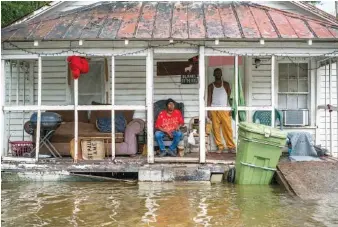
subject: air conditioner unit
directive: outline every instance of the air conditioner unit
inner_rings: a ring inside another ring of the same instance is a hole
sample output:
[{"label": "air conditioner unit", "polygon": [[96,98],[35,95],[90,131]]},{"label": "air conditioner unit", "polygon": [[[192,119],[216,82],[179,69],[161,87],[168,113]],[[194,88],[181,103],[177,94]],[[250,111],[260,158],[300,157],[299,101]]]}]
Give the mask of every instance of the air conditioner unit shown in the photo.
[{"label": "air conditioner unit", "polygon": [[305,126],[309,124],[308,115],[308,110],[288,110],[284,111],[284,125],[287,126]]}]

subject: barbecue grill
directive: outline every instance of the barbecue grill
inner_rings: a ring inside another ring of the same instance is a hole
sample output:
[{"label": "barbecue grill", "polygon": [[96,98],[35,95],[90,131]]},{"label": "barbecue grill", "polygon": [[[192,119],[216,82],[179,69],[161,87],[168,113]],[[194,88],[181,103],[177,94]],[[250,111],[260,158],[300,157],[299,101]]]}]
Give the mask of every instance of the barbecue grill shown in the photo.
[{"label": "barbecue grill", "polygon": [[[47,131],[56,130],[60,125],[62,121],[62,119],[60,115],[56,113],[50,112],[42,112],[41,115],[41,130]],[[32,127],[36,129],[37,125],[37,113],[33,113],[30,119],[32,126]]]},{"label": "barbecue grill", "polygon": [[[39,143],[40,149],[42,146],[46,146],[46,147],[54,157],[62,157],[57,150],[52,144],[50,141],[50,139],[53,135],[56,129],[60,126],[62,122],[62,118],[59,114],[51,112],[42,112],[41,115],[40,139],[40,145]],[[25,125],[25,131],[30,134],[32,135],[36,135],[37,121],[37,113],[33,113],[31,117],[29,123],[28,121]],[[23,155],[26,157],[30,157],[35,156],[36,147],[32,152],[26,153]]]}]

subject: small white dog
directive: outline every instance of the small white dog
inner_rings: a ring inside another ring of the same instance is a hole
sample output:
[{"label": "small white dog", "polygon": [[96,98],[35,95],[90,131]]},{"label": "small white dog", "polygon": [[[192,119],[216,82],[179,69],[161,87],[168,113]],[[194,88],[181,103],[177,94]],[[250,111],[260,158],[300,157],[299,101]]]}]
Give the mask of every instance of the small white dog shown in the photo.
[{"label": "small white dog", "polygon": [[190,65],[189,66],[185,68],[185,72],[187,73],[191,73],[193,65],[192,64]]}]

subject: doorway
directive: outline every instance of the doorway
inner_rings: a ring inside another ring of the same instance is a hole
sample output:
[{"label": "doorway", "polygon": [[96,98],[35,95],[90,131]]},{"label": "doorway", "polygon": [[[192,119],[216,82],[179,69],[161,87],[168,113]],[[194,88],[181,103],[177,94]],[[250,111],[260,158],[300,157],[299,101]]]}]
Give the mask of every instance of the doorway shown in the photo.
[{"label": "doorway", "polygon": [[[90,59],[89,62],[89,72],[85,74],[81,74],[78,81],[78,105],[91,105],[93,101],[100,103],[104,103],[108,100],[105,100],[105,61],[102,59]],[[72,97],[74,97],[74,87],[72,79],[71,89]],[[74,103],[74,99],[73,100]]]}]

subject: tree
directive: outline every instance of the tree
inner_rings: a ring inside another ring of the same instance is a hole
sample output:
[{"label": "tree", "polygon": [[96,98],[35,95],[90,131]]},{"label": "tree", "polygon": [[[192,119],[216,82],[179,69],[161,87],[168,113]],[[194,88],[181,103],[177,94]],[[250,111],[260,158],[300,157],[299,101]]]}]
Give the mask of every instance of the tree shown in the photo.
[{"label": "tree", "polygon": [[322,4],[321,1],[304,1],[313,5],[321,5]]},{"label": "tree", "polygon": [[50,1],[25,1],[27,2],[21,1],[2,1],[1,4],[1,26],[4,27],[28,15],[38,9],[50,3]]}]

